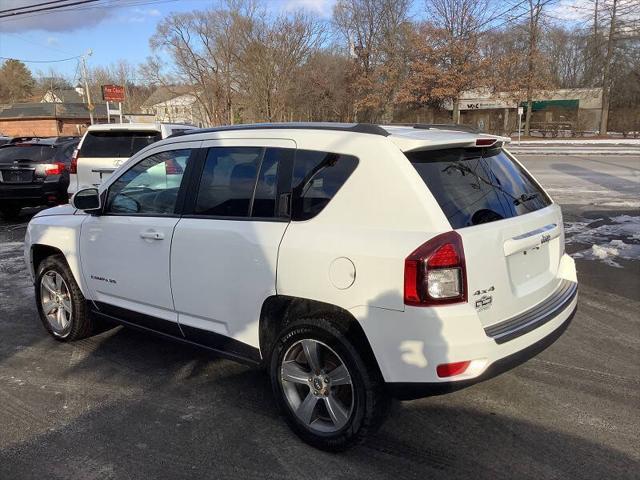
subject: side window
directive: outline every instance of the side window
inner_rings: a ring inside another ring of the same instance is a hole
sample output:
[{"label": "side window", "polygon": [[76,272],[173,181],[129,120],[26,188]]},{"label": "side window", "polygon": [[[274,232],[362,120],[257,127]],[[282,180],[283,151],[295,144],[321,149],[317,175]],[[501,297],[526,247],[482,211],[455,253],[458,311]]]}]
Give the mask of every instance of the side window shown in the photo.
[{"label": "side window", "polygon": [[[287,212],[278,213],[278,202],[279,184],[281,184],[280,193],[284,191],[288,191],[290,187],[291,170],[291,166],[294,156],[295,150],[283,148],[267,148],[261,164],[254,195],[252,210],[251,216],[260,218],[289,217]],[[283,178],[287,175],[287,171],[289,179]],[[285,162],[288,166],[285,169]],[[286,200],[288,204],[288,197]]]},{"label": "side window", "polygon": [[328,204],[356,168],[359,159],[353,156],[319,151],[297,150],[293,175],[292,204],[292,220],[306,220],[314,217]]},{"label": "side window", "polygon": [[260,147],[215,147],[209,149],[199,186],[194,213],[200,215],[243,217],[249,216],[249,210],[256,183],[259,166],[264,153],[265,149]]},{"label": "side window", "polygon": [[169,215],[174,213],[178,195],[178,191],[191,153],[190,149],[178,150],[163,152],[147,157],[132,167],[122,175],[110,186],[105,209],[105,213],[126,214],[138,214]]}]

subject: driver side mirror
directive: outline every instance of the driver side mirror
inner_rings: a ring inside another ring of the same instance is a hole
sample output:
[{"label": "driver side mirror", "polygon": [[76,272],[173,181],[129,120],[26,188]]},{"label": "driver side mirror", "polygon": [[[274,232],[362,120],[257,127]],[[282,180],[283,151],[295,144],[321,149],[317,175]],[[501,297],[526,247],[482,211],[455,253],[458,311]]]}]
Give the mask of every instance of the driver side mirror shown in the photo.
[{"label": "driver side mirror", "polygon": [[87,213],[93,214],[98,213],[101,207],[101,201],[98,189],[93,187],[89,188],[85,188],[77,191],[73,196],[71,200],[71,203],[74,208],[85,211]]}]

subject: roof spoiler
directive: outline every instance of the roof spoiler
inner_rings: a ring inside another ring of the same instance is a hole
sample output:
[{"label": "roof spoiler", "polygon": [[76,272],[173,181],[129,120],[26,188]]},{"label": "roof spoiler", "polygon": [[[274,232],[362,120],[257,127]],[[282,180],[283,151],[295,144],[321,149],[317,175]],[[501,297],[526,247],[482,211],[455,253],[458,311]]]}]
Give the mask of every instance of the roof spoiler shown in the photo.
[{"label": "roof spoiler", "polygon": [[430,130],[428,129],[444,130],[464,132],[472,133],[477,134],[482,133],[477,129],[473,127],[467,125],[457,124],[438,124],[416,123],[393,123],[391,124],[386,124],[389,126],[398,126],[411,127],[417,129]]}]

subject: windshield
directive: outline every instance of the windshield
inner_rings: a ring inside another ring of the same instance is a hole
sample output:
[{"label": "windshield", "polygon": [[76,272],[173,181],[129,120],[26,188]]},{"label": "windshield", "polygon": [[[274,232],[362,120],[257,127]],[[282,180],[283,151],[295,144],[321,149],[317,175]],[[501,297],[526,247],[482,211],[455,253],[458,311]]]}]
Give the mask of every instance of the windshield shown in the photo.
[{"label": "windshield", "polygon": [[109,158],[109,157],[124,158],[128,158],[145,147],[161,139],[160,132],[154,131],[113,130],[109,131],[91,131],[87,133],[82,143],[80,151],[80,157]]},{"label": "windshield", "polygon": [[49,145],[11,145],[0,148],[0,163],[10,163],[17,161],[45,162],[50,161],[55,157],[56,151],[56,147]]},{"label": "windshield", "polygon": [[485,149],[475,148],[456,148],[441,150],[410,152],[406,153],[408,158],[432,193],[454,229],[510,218],[528,213],[549,206],[552,202],[535,181],[500,148]]}]

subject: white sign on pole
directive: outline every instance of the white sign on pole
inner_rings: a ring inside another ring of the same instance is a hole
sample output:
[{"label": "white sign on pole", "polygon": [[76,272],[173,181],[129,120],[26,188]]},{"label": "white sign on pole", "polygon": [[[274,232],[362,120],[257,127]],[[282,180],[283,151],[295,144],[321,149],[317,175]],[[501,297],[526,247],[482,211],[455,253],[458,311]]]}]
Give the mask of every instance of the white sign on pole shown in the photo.
[{"label": "white sign on pole", "polygon": [[521,141],[521,127],[523,111],[524,111],[522,106],[518,107],[518,145],[520,145]]}]

